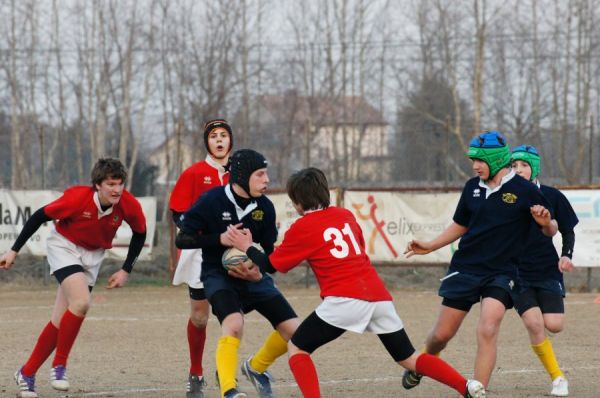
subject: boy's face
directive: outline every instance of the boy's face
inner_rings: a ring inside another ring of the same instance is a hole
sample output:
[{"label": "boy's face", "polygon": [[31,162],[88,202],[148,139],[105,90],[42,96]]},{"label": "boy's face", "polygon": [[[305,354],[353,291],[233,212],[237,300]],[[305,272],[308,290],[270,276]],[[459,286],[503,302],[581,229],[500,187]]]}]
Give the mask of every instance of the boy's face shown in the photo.
[{"label": "boy's face", "polygon": [[96,184],[96,188],[98,193],[99,200],[102,206],[108,206],[117,204],[120,200],[124,187],[123,179],[113,179],[112,177],[108,177],[99,184]]},{"label": "boy's face", "polygon": [[512,162],[512,168],[515,172],[515,173],[528,180],[531,180],[532,170],[530,166],[529,163],[526,162],[522,160],[516,160]]},{"label": "boy's face", "polygon": [[252,173],[249,179],[249,186],[250,192],[249,192],[252,197],[258,197],[262,196],[268,187],[269,179],[267,172],[267,168],[262,168],[257,170]]},{"label": "boy's face", "polygon": [[219,127],[212,130],[208,135],[208,145],[210,154],[216,159],[219,160],[226,158],[229,153],[230,145],[230,136],[228,131],[225,128]]},{"label": "boy's face", "polygon": [[481,180],[485,181],[489,179],[490,174],[490,170],[488,164],[485,162],[479,159],[472,159],[473,165],[472,163],[472,168],[475,173],[475,174],[479,176]]}]

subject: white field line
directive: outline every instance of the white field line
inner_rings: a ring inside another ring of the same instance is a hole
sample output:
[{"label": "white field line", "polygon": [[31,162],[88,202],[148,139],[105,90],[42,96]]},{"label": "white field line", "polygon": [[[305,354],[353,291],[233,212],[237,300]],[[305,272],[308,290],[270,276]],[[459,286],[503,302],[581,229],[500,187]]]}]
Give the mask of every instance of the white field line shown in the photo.
[{"label": "white field line", "polygon": [[[147,388],[145,389],[130,389],[94,392],[84,393],[78,396],[86,397],[103,396],[125,396],[133,394],[160,392],[176,392],[183,391],[179,389]],[[320,380],[320,384],[325,385],[332,385],[352,383],[394,382],[401,381],[403,375],[399,374],[398,376],[388,376],[372,378],[338,379],[340,380]],[[543,373],[545,370],[535,369],[503,369],[493,372],[499,374],[513,374],[536,373]],[[570,368],[564,368],[562,369],[570,371],[587,370],[593,371],[600,370],[600,366],[579,366]],[[298,388],[296,383],[291,382],[289,383],[274,383],[273,389],[282,389]],[[218,387],[207,387],[206,390],[212,390],[216,391]],[[64,395],[59,398],[67,398],[72,397],[69,395]],[[473,375],[465,372],[465,376],[471,376]]]}]

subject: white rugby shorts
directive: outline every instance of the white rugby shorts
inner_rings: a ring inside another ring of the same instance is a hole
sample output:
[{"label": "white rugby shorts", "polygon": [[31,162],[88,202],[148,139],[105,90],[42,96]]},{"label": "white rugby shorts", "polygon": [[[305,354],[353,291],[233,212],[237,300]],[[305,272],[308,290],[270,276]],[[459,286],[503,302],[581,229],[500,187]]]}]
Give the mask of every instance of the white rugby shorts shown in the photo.
[{"label": "white rugby shorts", "polygon": [[51,276],[56,271],[62,268],[73,265],[81,265],[87,278],[89,286],[94,286],[103,260],[105,255],[105,249],[88,250],[75,244],[62,235],[53,228],[52,228],[47,239],[47,257],[50,268]]},{"label": "white rugby shorts", "polygon": [[317,315],[326,322],[334,326],[357,333],[370,332],[377,334],[382,334],[391,333],[403,329],[403,322],[396,311],[392,301],[384,301],[372,302],[351,298],[330,296],[325,298],[319,306],[315,309]]},{"label": "white rugby shorts", "polygon": [[179,258],[173,279],[173,285],[187,284],[190,288],[199,289],[203,288],[203,284],[200,279],[202,259],[202,249],[181,249]]}]

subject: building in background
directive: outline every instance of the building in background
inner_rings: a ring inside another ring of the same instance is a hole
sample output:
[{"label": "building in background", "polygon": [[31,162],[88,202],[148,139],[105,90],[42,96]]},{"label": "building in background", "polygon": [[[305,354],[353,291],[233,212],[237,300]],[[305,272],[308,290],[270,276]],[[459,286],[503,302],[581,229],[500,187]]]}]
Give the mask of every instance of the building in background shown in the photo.
[{"label": "building in background", "polygon": [[248,136],[254,148],[264,153],[274,167],[270,174],[276,183],[283,184],[290,173],[303,167],[312,166],[322,169],[327,175],[332,185],[355,185],[382,184],[388,182],[391,174],[390,137],[390,128],[382,113],[361,97],[355,96],[336,97],[312,96],[302,96],[293,91],[289,91],[282,95],[263,95],[255,97],[251,113],[248,118],[250,122]]}]

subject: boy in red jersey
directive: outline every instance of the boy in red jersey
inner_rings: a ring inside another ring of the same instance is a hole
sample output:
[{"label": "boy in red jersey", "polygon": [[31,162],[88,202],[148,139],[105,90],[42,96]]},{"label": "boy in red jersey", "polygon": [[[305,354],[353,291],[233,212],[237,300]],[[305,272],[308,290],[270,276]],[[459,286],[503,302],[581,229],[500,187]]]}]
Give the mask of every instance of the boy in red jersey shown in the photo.
[{"label": "boy in red jersey", "polygon": [[[206,123],[204,129],[204,143],[208,153],[205,160],[195,163],[184,171],[178,179],[171,194],[169,206],[175,223],[180,228],[181,217],[199,198],[203,193],[217,186],[227,185],[229,178],[229,173],[226,168],[233,145],[232,129],[225,119],[215,119]],[[206,384],[203,377],[202,361],[206,337],[206,329],[209,313],[209,305],[205,295],[203,284],[200,279],[202,259],[202,249],[185,249],[180,251],[177,267],[173,279],[173,285],[187,284],[190,298],[190,315],[187,325],[187,332],[190,360],[190,365],[186,398],[203,398],[203,389]]]},{"label": "boy in red jersey", "polygon": [[403,323],[396,311],[390,295],[367,256],[362,231],[351,211],[330,205],[329,189],[325,175],[317,168],[307,168],[292,175],[287,182],[287,192],[296,210],[301,216],[286,233],[280,246],[269,256],[252,247],[251,233],[247,230],[239,230],[230,225],[228,229],[228,236],[235,247],[247,253],[250,259],[266,272],[286,272],[306,260],[310,265],[319,283],[323,301],[309,317],[303,321],[288,344],[290,368],[304,397],[315,398],[321,397],[317,373],[310,355],[315,350],[339,337],[347,330],[359,333],[366,331],[376,333],[394,360],[403,367],[423,373],[453,388],[466,397],[485,397],[485,391],[482,384],[475,380],[467,380],[443,360],[428,354],[417,354],[405,332]]},{"label": "boy in red jersey", "polygon": [[47,240],[47,256],[51,272],[59,283],[56,299],[50,321],[43,330],[28,360],[15,374],[15,379],[20,388],[19,396],[23,398],[35,398],[35,373],[56,348],[51,371],[51,386],[57,390],[66,391],[69,387],[66,372],[67,359],[90,305],[91,291],[95,284],[105,251],[112,247],[112,241],[123,220],[131,227],[133,233],[126,259],[121,269],[110,276],[107,289],[123,287],[144,244],[146,235],[146,221],[140,204],[133,195],[124,189],[127,173],[120,160],[107,158],[98,160],[91,173],[92,186],[75,186],[66,190],[61,197],[37,210],[26,223],[11,249],[0,258],[0,269],[10,269],[20,249],[44,222],[57,220]]}]

